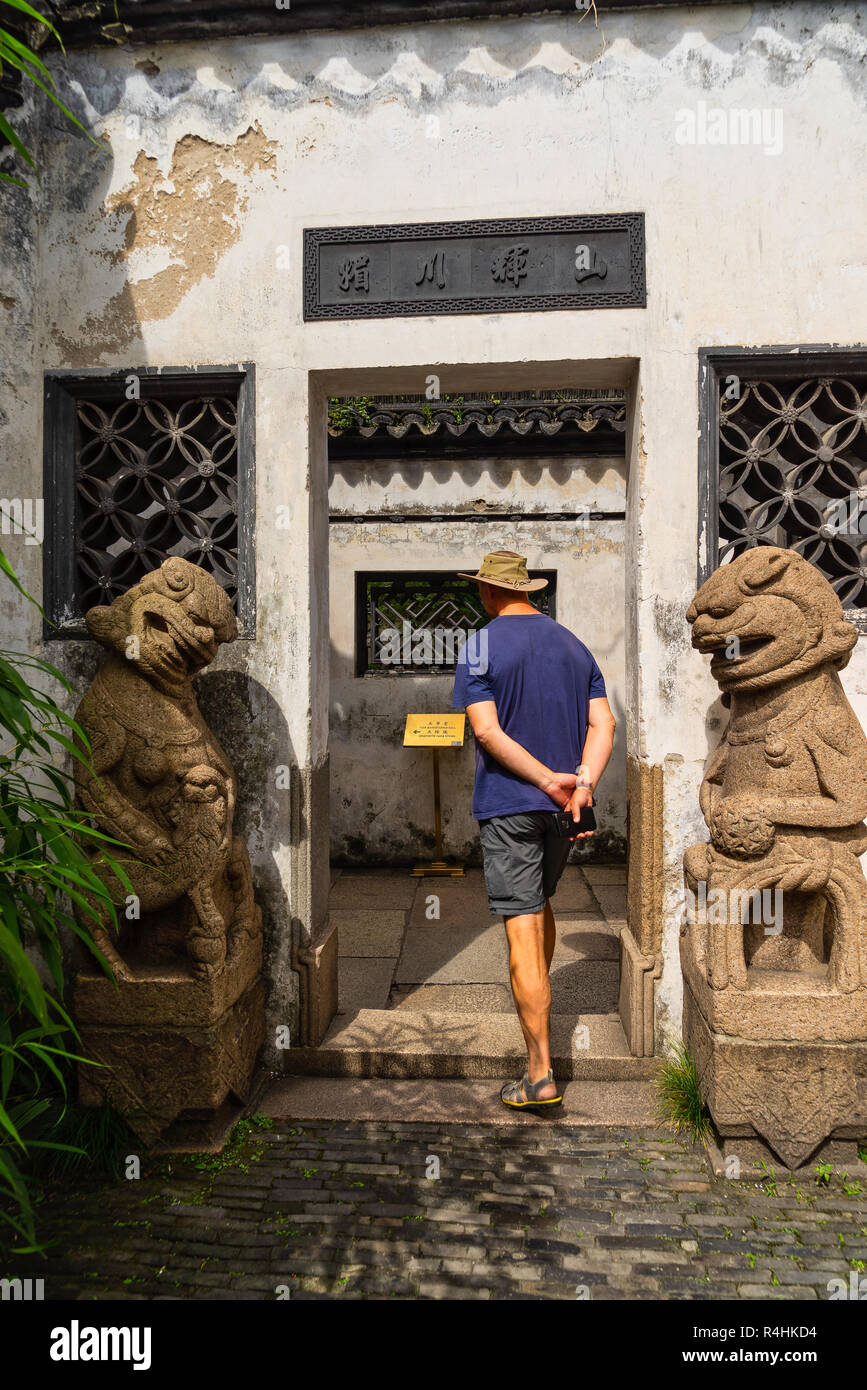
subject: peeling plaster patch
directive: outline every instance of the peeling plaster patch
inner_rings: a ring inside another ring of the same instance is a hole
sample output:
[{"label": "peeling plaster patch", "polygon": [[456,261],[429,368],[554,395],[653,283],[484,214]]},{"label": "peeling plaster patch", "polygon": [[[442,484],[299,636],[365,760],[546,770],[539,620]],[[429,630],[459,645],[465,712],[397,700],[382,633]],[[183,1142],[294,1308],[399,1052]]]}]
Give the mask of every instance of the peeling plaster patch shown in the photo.
[{"label": "peeling plaster patch", "polygon": [[276,175],[276,143],[267,139],[257,121],[231,144],[220,144],[189,133],[176,142],[168,174],[161,173],[158,160],[140,151],[133,164],[131,185],[106,199],[105,213],[118,216],[123,249],[100,252],[111,260],[123,255],[129,263],[147,266],[169,260],[162,268],[136,279],[134,274],[99,314],[87,316],[75,343],[56,333],[69,363],[91,361],[94,355],[118,350],[134,339],[142,322],[168,318],[197,284],[213,275],[222,256],[241,238],[241,220],[249,205],[249,196],[241,191],[240,179],[258,169]]},{"label": "peeling plaster patch", "polygon": [[126,243],[129,257],[150,253],[155,247],[168,248],[177,256],[175,264],[148,278],[132,282],[131,293],[140,320],[165,318],[174,311],[190,288],[212,274],[220,258],[240,237],[239,215],[247,210],[249,198],[240,192],[237,174],[251,174],[255,168],[275,172],[276,143],[268,141],[257,122],[231,145],[220,145],[189,134],[176,143],[170,172],[164,181],[156,161],[140,153],[134,166],[137,188],[109,200],[108,207],[129,207]]}]

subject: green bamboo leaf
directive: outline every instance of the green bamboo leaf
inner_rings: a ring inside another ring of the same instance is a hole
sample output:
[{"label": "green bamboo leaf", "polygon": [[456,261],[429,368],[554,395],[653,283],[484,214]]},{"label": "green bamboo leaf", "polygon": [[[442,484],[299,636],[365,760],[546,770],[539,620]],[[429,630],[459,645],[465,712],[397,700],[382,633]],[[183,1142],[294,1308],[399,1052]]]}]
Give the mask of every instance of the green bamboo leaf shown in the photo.
[{"label": "green bamboo leaf", "polygon": [[[18,579],[16,574],[1,547],[0,549],[0,570],[6,573],[11,580],[18,591],[36,605],[41,614],[43,612],[42,608],[29,592],[25,589]],[[4,2],[10,2],[10,0],[4,0]]]},{"label": "green bamboo leaf", "polygon": [[[35,169],[35,163],[30,154],[4,116],[0,112],[0,132],[4,137],[5,142],[11,144],[28,165]],[[0,562],[0,567],[7,567]],[[21,587],[16,580],[16,587]]]},{"label": "green bamboo leaf", "polygon": [[34,66],[50,80],[52,80],[48,71],[38,54],[21,42],[7,30],[0,29],[0,58],[2,58],[4,50],[8,49],[23,58]]},{"label": "green bamboo leaf", "polygon": [[[0,1126],[10,1135],[14,1142],[18,1144],[22,1150],[27,1150],[24,1142],[8,1114],[4,1106],[0,1105]],[[0,1159],[2,1159],[2,1151],[0,1151]]]},{"label": "green bamboo leaf", "polygon": [[16,9],[28,15],[42,24],[47,27],[63,49],[62,41],[58,32],[52,23],[43,15],[36,10],[25,0],[3,0],[3,2]]},{"label": "green bamboo leaf", "polygon": [[[102,147],[106,148],[74,115],[51,89],[34,73],[21,62],[7,56],[6,62],[24,73],[34,85],[38,87],[67,118],[86,135],[91,142]],[[32,163],[32,159],[27,161]]]},{"label": "green bamboo leaf", "polygon": [[36,1017],[42,1020],[47,1017],[46,994],[37,972],[19,943],[5,924],[0,923],[0,949],[6,956],[8,962]]}]

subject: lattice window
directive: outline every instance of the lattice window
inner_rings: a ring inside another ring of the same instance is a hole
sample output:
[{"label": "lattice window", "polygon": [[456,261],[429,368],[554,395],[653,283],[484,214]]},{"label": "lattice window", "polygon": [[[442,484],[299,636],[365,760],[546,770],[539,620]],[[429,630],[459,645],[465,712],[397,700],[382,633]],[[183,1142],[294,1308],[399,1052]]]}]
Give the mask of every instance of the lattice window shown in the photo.
[{"label": "lattice window", "polygon": [[[356,675],[408,676],[454,674],[457,655],[464,638],[491,621],[479,602],[477,585],[472,581],[456,578],[453,572],[356,574],[357,652]],[[543,612],[555,617],[556,571],[533,571],[533,577],[545,577],[549,580],[547,588],[526,596]]]},{"label": "lattice window", "polygon": [[[53,565],[53,618],[65,636],[83,631],[82,615],[94,604],[110,602],[173,554],[208,569],[231,596],[244,631],[252,630],[252,438],[248,372],[210,370],[205,373],[126,374],[124,378],[54,376],[47,386],[47,428],[48,475],[60,483],[56,523],[64,512],[72,522],[71,534],[64,535],[58,523],[46,556]],[[139,382],[128,399],[130,381]]]},{"label": "lattice window", "polygon": [[867,613],[867,354],[808,351],[795,366],[791,353],[738,355],[738,349],[702,352],[707,373],[705,502],[708,525],[707,561],[700,576],[756,545],[772,545],[795,549],[824,574],[838,595],[848,617],[864,630]]}]

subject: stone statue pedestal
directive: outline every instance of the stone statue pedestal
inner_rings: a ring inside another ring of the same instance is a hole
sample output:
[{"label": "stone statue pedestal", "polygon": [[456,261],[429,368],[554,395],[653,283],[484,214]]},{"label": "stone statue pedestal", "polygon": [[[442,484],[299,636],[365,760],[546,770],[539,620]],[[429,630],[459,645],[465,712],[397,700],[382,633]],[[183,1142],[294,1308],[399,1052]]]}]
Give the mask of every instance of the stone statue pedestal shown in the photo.
[{"label": "stone statue pedestal", "polygon": [[97,1106],[106,1098],[122,1113],[142,1142],[155,1152],[219,1150],[250,1099],[256,1060],[264,1035],[264,987],[260,977],[262,949],[261,936],[245,939],[237,955],[212,979],[195,978],[186,963],[138,965],[135,979],[119,979],[117,986],[93,969],[79,971],[74,980],[74,1007],[84,1053],[106,1069],[79,1064],[79,1095],[83,1104]]},{"label": "stone statue pedestal", "polygon": [[797,552],[759,544],[721,566],[702,586],[687,611],[694,647],[711,657],[711,670],[731,714],[720,741],[709,760],[700,790],[700,804],[711,839],[686,848],[683,867],[688,908],[680,949],[684,983],[683,1037],[697,1069],[701,1092],[722,1141],[721,1156],[753,1167],[783,1163],[790,1171],[848,1149],[854,1164],[857,1140],[867,1135],[867,883],[859,861],[867,849],[867,741],[838,678],[858,638],[828,580]]},{"label": "stone statue pedestal", "polygon": [[765,1161],[770,1168],[793,1170],[826,1157],[847,1164],[850,1172],[858,1164],[857,1141],[867,1133],[867,995],[861,990],[845,995],[836,994],[825,979],[784,972],[754,970],[748,990],[712,990],[686,936],[681,939],[681,960],[684,978],[683,1034],[701,1080],[702,1095],[714,1119],[723,1159],[738,1158],[741,1176],[750,1176]]}]

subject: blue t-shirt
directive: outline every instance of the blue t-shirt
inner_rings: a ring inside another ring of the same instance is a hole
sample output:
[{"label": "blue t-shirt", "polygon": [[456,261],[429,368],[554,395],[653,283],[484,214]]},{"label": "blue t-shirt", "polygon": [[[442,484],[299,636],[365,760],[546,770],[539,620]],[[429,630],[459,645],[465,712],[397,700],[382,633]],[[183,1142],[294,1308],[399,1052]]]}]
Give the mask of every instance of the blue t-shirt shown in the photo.
[{"label": "blue t-shirt", "polygon": [[[573,772],[580,761],[587,732],[589,699],[607,696],[603,676],[590,651],[568,630],[545,614],[501,615],[470,636],[459,653],[451,708],[460,709],[480,701],[495,700],[500,728],[553,772]],[[477,820],[529,811],[560,809],[552,798],[502,765],[477,742],[472,815]]]}]

